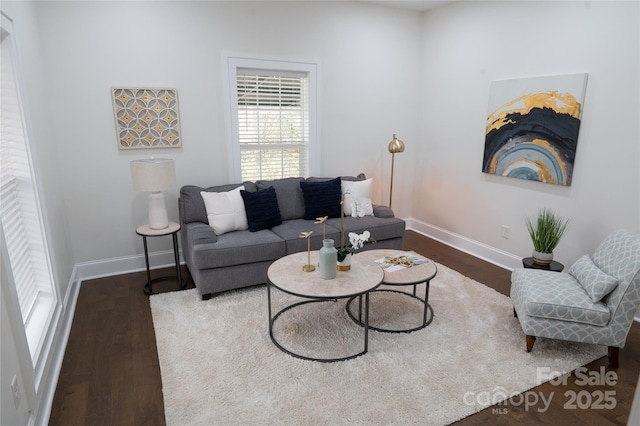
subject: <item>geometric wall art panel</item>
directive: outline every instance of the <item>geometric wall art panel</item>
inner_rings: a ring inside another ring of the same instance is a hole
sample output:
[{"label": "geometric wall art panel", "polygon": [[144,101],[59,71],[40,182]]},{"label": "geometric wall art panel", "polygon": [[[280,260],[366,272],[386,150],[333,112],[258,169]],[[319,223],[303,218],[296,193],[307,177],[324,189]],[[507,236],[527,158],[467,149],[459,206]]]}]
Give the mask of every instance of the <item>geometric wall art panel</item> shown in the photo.
[{"label": "geometric wall art panel", "polygon": [[177,148],[182,146],[181,137],[177,90],[172,88],[112,88],[112,95],[119,149]]},{"label": "geometric wall art panel", "polygon": [[566,186],[571,184],[587,79],[587,73],[497,81],[491,82],[482,172],[490,174]]}]

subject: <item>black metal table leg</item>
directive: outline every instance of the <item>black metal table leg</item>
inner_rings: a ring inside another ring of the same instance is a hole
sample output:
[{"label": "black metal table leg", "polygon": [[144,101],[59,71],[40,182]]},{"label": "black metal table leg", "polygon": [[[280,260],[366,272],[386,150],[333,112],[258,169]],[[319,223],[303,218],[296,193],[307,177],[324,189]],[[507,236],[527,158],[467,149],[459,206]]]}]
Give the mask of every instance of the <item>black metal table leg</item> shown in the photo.
[{"label": "black metal table leg", "polygon": [[[430,280],[424,281],[425,286],[425,298],[417,296],[416,288],[417,284],[414,284],[411,292],[389,289],[375,289],[369,293],[379,293],[383,292],[394,293],[413,298],[424,303],[423,318],[422,324],[416,327],[407,329],[388,329],[372,326],[368,324],[368,319],[369,303],[368,298],[369,292],[365,297],[365,322],[362,321],[362,296],[354,296],[349,299],[346,306],[347,313],[351,319],[361,326],[365,326],[369,329],[380,332],[395,333],[408,333],[420,330],[428,326],[433,321],[434,315],[432,307],[428,303],[429,290]],[[356,314],[352,313],[350,307],[356,297],[359,298],[357,318]]]},{"label": "black metal table leg", "polygon": [[148,253],[147,239],[146,236],[143,236],[143,240],[144,250],[146,268],[147,276],[147,282],[144,287],[144,292],[147,294],[152,294],[152,282],[151,277],[149,260]]},{"label": "black metal table leg", "polygon": [[174,233],[172,237],[173,237],[174,257],[176,268],[176,276],[179,283],[180,289],[184,289],[186,286],[186,281],[183,280],[181,271],[179,255],[179,246],[177,237],[177,233]]},{"label": "black metal table leg", "polygon": [[311,357],[300,354],[286,348],[277,340],[274,334],[273,326],[275,322],[281,315],[290,310],[307,304],[316,303],[337,302],[337,298],[315,298],[296,302],[284,307],[278,311],[272,317],[271,283],[268,279],[267,286],[268,305],[269,317],[269,334],[271,339],[275,346],[284,352],[294,357],[301,359],[326,363],[343,361],[353,359],[368,353],[368,336],[369,328],[368,324],[369,316],[369,291],[365,295],[365,304],[364,313],[365,317],[364,328],[364,350],[355,354],[336,358],[323,358]]},{"label": "black metal table leg", "polygon": [[424,307],[423,320],[423,324],[427,324],[427,315],[429,306],[428,303],[429,293],[430,281],[426,281],[425,284],[425,290]]},{"label": "black metal table leg", "polygon": [[365,327],[364,325],[365,331],[365,341],[364,350],[363,354],[368,352],[368,344],[369,322],[369,295],[370,291],[365,294]]},{"label": "black metal table leg", "polygon": [[[179,224],[171,222],[166,228],[160,229],[153,229],[148,225],[144,225],[139,227],[136,232],[139,235],[143,237],[144,254],[147,279],[143,289],[145,293],[150,295],[153,294],[153,283],[157,281],[175,279],[177,279],[179,285],[179,289],[184,289],[186,286],[186,281],[183,279],[181,271],[179,255],[179,246],[177,236],[177,234],[180,229]],[[172,235],[173,250],[175,267],[175,276],[164,276],[151,279],[151,275],[147,237],[154,237],[167,236]]]},{"label": "black metal table leg", "polygon": [[268,304],[268,317],[269,323],[268,321],[269,329],[269,333],[271,337],[272,335],[272,328],[273,322],[272,318],[271,297],[271,286],[270,281],[267,281]]}]

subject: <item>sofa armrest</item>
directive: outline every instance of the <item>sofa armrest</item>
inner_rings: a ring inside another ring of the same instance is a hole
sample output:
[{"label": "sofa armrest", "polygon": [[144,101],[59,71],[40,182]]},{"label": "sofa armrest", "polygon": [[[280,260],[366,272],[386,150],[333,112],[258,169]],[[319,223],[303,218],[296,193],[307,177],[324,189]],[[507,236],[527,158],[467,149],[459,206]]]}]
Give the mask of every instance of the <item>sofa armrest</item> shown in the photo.
[{"label": "sofa armrest", "polygon": [[193,222],[184,225],[183,233],[184,232],[189,235],[189,239],[193,245],[214,243],[217,242],[217,236],[215,232],[211,226],[205,223],[199,222]]},{"label": "sofa armrest", "polygon": [[393,211],[390,207],[381,205],[373,205],[373,209],[374,217],[383,218],[394,218],[395,216]]}]

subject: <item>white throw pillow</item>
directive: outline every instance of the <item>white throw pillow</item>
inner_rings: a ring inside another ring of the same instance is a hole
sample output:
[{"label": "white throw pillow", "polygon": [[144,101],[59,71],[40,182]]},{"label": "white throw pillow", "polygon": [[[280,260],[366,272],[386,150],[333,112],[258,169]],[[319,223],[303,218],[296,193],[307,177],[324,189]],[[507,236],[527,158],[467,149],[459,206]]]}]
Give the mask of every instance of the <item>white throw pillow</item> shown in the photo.
[{"label": "white throw pillow", "polygon": [[356,200],[352,200],[350,204],[351,216],[355,218],[363,217],[366,215],[373,215],[373,208],[372,203],[370,198],[360,198]]},{"label": "white throw pillow", "polygon": [[373,179],[371,178],[363,181],[342,181],[342,192],[344,196],[344,211],[346,216],[360,217],[368,215],[373,215],[373,208],[371,198],[371,188]]},{"label": "white throw pillow", "polygon": [[202,191],[201,195],[204,201],[207,213],[209,224],[218,236],[231,231],[248,229],[248,225],[244,202],[241,195],[240,191],[244,189],[243,185],[231,191],[225,192],[212,192]]}]

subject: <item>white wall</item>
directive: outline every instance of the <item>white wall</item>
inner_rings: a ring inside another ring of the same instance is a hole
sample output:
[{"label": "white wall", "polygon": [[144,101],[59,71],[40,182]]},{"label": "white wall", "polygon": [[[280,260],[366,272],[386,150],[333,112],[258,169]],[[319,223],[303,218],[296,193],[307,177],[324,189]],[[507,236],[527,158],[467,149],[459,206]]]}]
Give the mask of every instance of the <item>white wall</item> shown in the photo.
[{"label": "white wall", "polygon": [[50,111],[51,105],[46,101],[48,94],[46,66],[43,62],[43,52],[40,42],[41,38],[35,14],[36,3],[32,2],[21,2],[3,1],[0,8],[14,20],[16,45],[18,49],[24,86],[22,97],[29,142],[31,147],[37,183],[40,189],[39,196],[44,212],[44,218],[51,255],[54,277],[61,295],[65,295],[75,261],[71,252],[71,242],[68,237],[68,227],[66,207],[62,195],[63,184],[58,153],[58,139],[52,128]]},{"label": "white wall", "polygon": [[[423,166],[416,166],[413,216],[420,221],[520,257],[530,256],[532,247],[524,222],[525,216],[534,216],[541,207],[550,207],[572,220],[568,232],[555,251],[555,258],[568,265],[587,252],[592,252],[605,235],[617,228],[640,229],[640,87],[639,2],[568,2],[460,2],[428,12],[424,17],[423,75],[421,123],[418,160]],[[492,80],[575,73],[589,73],[572,184],[566,187],[481,174],[489,89]],[[511,239],[503,239],[500,235],[502,225],[511,226]]]},{"label": "white wall", "polygon": [[[315,59],[321,63],[321,92],[320,125],[322,173],[328,175],[365,173],[377,179],[375,202],[387,203],[390,158],[385,148],[394,132],[407,143],[406,152],[397,156],[393,206],[398,215],[518,256],[529,256],[531,249],[523,218],[548,205],[572,219],[571,229],[555,253],[566,264],[593,248],[606,233],[618,227],[640,228],[639,123],[639,11],[637,2],[459,2],[422,14],[360,3],[338,2],[2,2],[2,8],[16,20],[30,115],[30,134],[34,145],[57,284],[62,297],[69,296],[69,281],[74,265],[142,254],[142,241],[133,231],[146,220],[145,196],[132,191],[128,162],[151,155],[175,158],[178,184],[214,185],[227,182],[229,174],[221,60],[223,51]],[[489,87],[491,80],[587,71],[589,79],[572,186],[568,188],[485,175],[480,173]],[[112,86],[165,86],[178,88],[184,148],[164,151],[118,151],[110,95]],[[168,194],[171,219],[177,220],[177,188]],[[2,349],[11,348],[12,338],[2,322]],[[150,250],[169,249],[169,241],[150,241]],[[4,361],[14,355],[3,352],[2,387],[10,374]],[[511,240],[498,237],[502,224],[511,226]],[[3,419],[13,402],[2,396]],[[23,411],[12,418],[22,421]]]},{"label": "white wall", "polygon": [[[35,9],[37,4],[30,2],[3,2],[0,6],[2,10],[13,21],[12,46],[18,50],[18,64],[22,85],[21,97],[27,134],[35,170],[35,177],[39,187],[39,200],[41,204],[50,251],[54,283],[59,299],[59,303],[50,319],[45,341],[52,344],[43,346],[35,372],[26,345],[26,338],[22,329],[19,309],[9,303],[17,300],[5,297],[8,283],[4,265],[0,265],[0,280],[2,284],[1,346],[2,370],[0,377],[1,411],[1,424],[25,424],[30,418],[42,421],[48,417],[47,407],[52,397],[66,339],[64,328],[69,326],[76,300],[71,294],[71,277],[75,262],[72,254],[66,218],[66,208],[62,194],[56,136],[51,127],[50,106],[47,102],[47,79],[42,52]],[[17,378],[21,395],[21,402],[16,410],[9,387],[14,374]]]},{"label": "white wall", "polygon": [[[228,183],[228,128],[223,97],[222,52],[231,52],[317,59],[321,67],[320,117],[321,171],[326,175],[366,173],[377,179],[376,196],[380,202],[386,193],[390,159],[386,147],[394,132],[409,140],[417,138],[420,72],[421,14],[357,3],[333,2],[47,2],[37,4],[50,92],[47,102],[52,112],[60,169],[65,183],[60,194],[66,203],[75,262],[89,262],[142,253],[142,239],[135,234],[136,227],[146,221],[146,195],[133,192],[129,169],[130,160],[153,155],[175,159],[178,187],[167,195],[170,220],[177,221],[177,189],[183,184],[210,185]],[[182,125],[183,147],[179,149],[118,152],[110,91],[112,86],[176,87],[178,91]],[[150,251],[169,248],[170,239],[151,239]],[[396,200],[400,214],[411,214],[411,197],[402,201]],[[406,155],[401,173],[409,178],[411,163]]]},{"label": "white wall", "polygon": [[[48,417],[79,286],[78,265],[93,264],[105,274],[119,273],[117,259],[139,258],[143,250],[141,238],[135,235],[135,228],[146,221],[146,196],[132,192],[128,162],[151,155],[175,158],[179,184],[213,185],[228,182],[228,126],[225,120],[221,56],[223,51],[315,59],[321,63],[321,172],[326,175],[366,173],[377,179],[376,198],[380,202],[388,190],[381,179],[388,176],[386,145],[394,132],[406,138],[415,138],[418,133],[417,115],[422,17],[417,13],[355,3],[284,2],[280,3],[218,2],[37,2],[3,1],[0,8],[14,20],[23,65],[28,132],[33,152],[60,303],[51,330],[47,356],[38,376],[42,380],[30,420],[41,424]],[[117,148],[110,92],[112,86],[165,86],[178,88],[184,147],[176,150],[145,152],[120,152]],[[2,318],[2,423],[25,424],[27,418],[25,402],[16,410],[7,388],[14,373],[22,385],[26,379],[20,374],[19,355],[15,350],[17,329]],[[172,220],[177,220],[177,188],[168,195]],[[151,252],[169,248],[169,241],[151,239]],[[409,199],[396,203],[405,216],[412,210]]]}]

